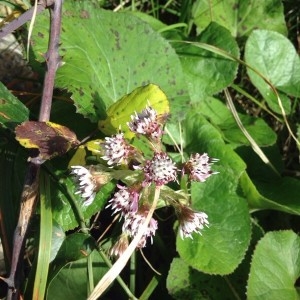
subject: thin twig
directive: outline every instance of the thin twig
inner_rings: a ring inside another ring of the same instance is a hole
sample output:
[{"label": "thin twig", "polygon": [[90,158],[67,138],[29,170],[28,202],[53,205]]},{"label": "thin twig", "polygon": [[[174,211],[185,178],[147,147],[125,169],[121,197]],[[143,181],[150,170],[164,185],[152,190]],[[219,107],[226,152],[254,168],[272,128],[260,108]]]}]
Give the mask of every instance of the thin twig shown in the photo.
[{"label": "thin twig", "polygon": [[[2,28],[0,28],[0,39],[4,37],[8,34],[13,32],[14,31],[19,28],[32,18],[32,17],[34,13],[34,7],[32,7],[17,18],[12,21],[6,25]],[[40,13],[48,7],[54,4],[54,0],[43,0],[45,1],[40,1],[37,5],[36,11],[36,15]]]},{"label": "thin twig", "polygon": [[[10,288],[7,295],[7,300],[16,300],[20,298],[20,293],[19,289],[22,284],[22,278],[23,270],[22,265],[23,259],[24,243],[29,224],[30,219],[34,211],[38,199],[37,195],[38,191],[39,175],[40,165],[39,160],[34,157],[29,163],[25,178],[25,182],[21,198],[21,205],[18,223],[14,233],[13,254],[10,275],[5,281]],[[48,50],[45,56],[47,69],[45,75],[42,100],[39,117],[39,121],[48,121],[50,117],[54,84],[54,80],[57,69],[60,65],[60,59],[58,51],[61,25],[61,20],[62,0],[56,0],[54,1],[47,1],[52,5],[48,7],[51,15],[51,24]]]}]

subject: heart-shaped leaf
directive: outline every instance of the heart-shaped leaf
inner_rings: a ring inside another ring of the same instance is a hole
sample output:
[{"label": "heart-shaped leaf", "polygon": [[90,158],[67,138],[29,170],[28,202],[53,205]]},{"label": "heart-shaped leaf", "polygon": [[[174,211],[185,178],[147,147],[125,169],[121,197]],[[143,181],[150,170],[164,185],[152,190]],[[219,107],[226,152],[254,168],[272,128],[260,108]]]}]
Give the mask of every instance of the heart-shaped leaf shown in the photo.
[{"label": "heart-shaped leaf", "polygon": [[257,28],[264,29],[274,30],[283,34],[286,34],[287,30],[283,10],[283,4],[276,0],[267,0],[263,1],[257,0],[238,0],[228,1],[226,0],[210,1],[197,0],[194,4],[192,9],[194,22],[197,26],[198,33],[199,32],[203,31],[212,20],[227,28],[234,37],[248,36],[252,30]]},{"label": "heart-shaped leaf", "polygon": [[282,231],[280,232],[269,232],[261,239],[257,246],[253,255],[247,289],[247,293],[248,299],[299,299],[299,291],[296,290],[295,284],[300,275],[300,238],[293,231]]},{"label": "heart-shaped leaf", "polygon": [[183,240],[178,236],[177,241],[177,249],[181,258],[191,266],[196,269],[209,274],[228,274],[234,271],[242,260],[249,245],[251,232],[250,218],[247,204],[243,198],[237,196],[236,192],[240,176],[245,171],[245,166],[243,162],[233,150],[224,143],[221,136],[217,130],[202,117],[199,113],[192,112],[187,115],[187,119],[185,123],[186,133],[185,137],[186,141],[186,149],[192,152],[197,152],[201,153],[206,152],[212,157],[219,158],[219,162],[214,164],[213,169],[221,172],[213,176],[203,183],[193,183],[191,189],[192,207],[198,211],[203,211],[208,215],[209,227],[202,231],[202,235],[194,234],[192,239],[187,238]]},{"label": "heart-shaped leaf", "polygon": [[223,51],[235,57],[239,58],[239,49],[237,44],[227,29],[216,23],[211,23],[205,31],[197,38],[197,42],[208,44],[214,46],[211,51],[206,50],[201,48],[201,44],[193,43],[183,43],[175,44],[177,52],[180,56],[182,64],[189,90],[190,95],[193,103],[199,102],[207,97],[219,92],[233,82],[237,72],[238,63],[227,57],[223,56],[219,53]]},{"label": "heart-shaped leaf", "polygon": [[[77,2],[66,0],[64,4],[62,26],[61,45],[60,49],[64,64],[57,72],[56,86],[70,91],[78,112],[94,121],[105,118],[107,108],[122,97],[138,87],[151,83],[159,85],[169,98],[173,114],[180,102],[188,99],[188,94],[184,80],[179,59],[174,50],[165,39],[164,39],[147,24],[138,18],[126,13],[116,13],[95,8],[90,1]],[[46,51],[48,42],[48,16],[44,14],[38,18],[35,27],[33,39],[33,47],[36,58]]]},{"label": "heart-shaped leaf", "polygon": [[[262,75],[273,84],[272,85],[280,91],[299,98],[300,94],[299,84],[300,86],[300,62],[299,57],[292,43],[285,37],[279,33],[265,30],[255,30],[249,37],[246,44],[245,51],[245,59],[246,63],[253,67]],[[252,70],[248,68],[248,73],[253,83],[258,89],[273,110],[278,113],[282,113],[276,96],[269,85],[265,81],[264,79]],[[281,100],[284,106],[286,113],[290,113],[290,100],[281,92]]]}]

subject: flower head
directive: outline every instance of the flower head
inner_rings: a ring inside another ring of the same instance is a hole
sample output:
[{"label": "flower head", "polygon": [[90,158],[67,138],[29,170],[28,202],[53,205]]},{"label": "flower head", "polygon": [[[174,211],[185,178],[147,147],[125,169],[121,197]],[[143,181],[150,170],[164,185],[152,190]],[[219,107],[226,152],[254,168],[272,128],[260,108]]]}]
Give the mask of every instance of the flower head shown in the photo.
[{"label": "flower head", "polygon": [[182,239],[189,237],[192,239],[192,233],[195,232],[201,234],[201,230],[206,226],[208,227],[209,222],[208,222],[207,218],[208,218],[207,214],[203,212],[196,212],[194,211],[190,208],[186,206],[181,206],[180,210],[178,213],[178,217],[180,225],[179,224],[179,229],[180,235]]},{"label": "flower head", "polygon": [[113,214],[118,213],[116,212],[121,212],[123,215],[129,213],[127,212],[131,212],[135,213],[138,209],[139,194],[137,190],[134,188],[129,188],[125,186],[117,185],[119,189],[109,201],[109,204],[105,207],[111,207],[113,211],[114,210]]},{"label": "flower head", "polygon": [[133,150],[134,148],[130,145],[128,143],[125,139],[123,133],[119,133],[114,136],[105,138],[105,142],[101,143],[104,150],[105,155],[101,157],[103,158],[101,159],[107,160],[107,164],[110,165],[117,165],[129,163],[128,162],[129,157],[133,154]]},{"label": "flower head", "polygon": [[[130,213],[126,214],[124,218],[125,218],[122,229],[123,233],[127,233],[130,236],[134,238],[137,234],[141,225],[145,222],[148,213],[148,209],[142,208],[142,209],[135,213]],[[158,227],[157,222],[154,218],[151,218],[150,222],[139,243],[137,247],[142,248],[146,246],[147,239],[149,236],[151,240],[151,244],[153,241],[153,237]]]},{"label": "flower head", "polygon": [[190,174],[189,175],[190,180],[199,181],[199,182],[203,182],[212,175],[218,173],[211,170],[211,166],[213,163],[218,161],[218,159],[212,159],[205,153],[201,155],[197,153],[191,155],[189,160],[185,163],[183,170],[183,174],[184,173]]},{"label": "flower head", "polygon": [[156,112],[152,107],[148,106],[141,112],[131,116],[131,122],[127,123],[131,131],[137,134],[140,134],[145,135],[153,139],[154,140],[158,140],[162,135],[163,134],[162,127],[158,119],[157,113]]},{"label": "flower head", "polygon": [[175,181],[177,177],[177,169],[174,163],[171,159],[166,153],[162,152],[156,152],[151,160],[147,160],[145,165],[143,168],[144,174],[145,176],[144,185],[151,184],[152,182],[159,186],[166,184],[171,181]]},{"label": "flower head", "polygon": [[128,247],[128,236],[126,233],[122,233],[115,244],[111,247],[109,251],[109,255],[112,256],[118,257],[122,256],[122,255]]},{"label": "flower head", "polygon": [[74,194],[80,194],[81,197],[84,198],[84,205],[88,205],[91,204],[95,197],[96,193],[96,189],[97,187],[96,182],[93,176],[90,172],[89,170],[84,167],[80,166],[71,166],[72,169],[71,174],[75,176],[75,180],[78,184],[78,186],[77,190]]}]

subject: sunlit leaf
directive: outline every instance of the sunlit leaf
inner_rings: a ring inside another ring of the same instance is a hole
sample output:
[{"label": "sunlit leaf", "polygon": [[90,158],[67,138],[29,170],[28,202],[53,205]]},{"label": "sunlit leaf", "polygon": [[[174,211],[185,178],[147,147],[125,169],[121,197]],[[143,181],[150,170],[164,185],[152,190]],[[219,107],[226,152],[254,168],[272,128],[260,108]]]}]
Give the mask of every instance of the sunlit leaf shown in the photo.
[{"label": "sunlit leaf", "polygon": [[[215,98],[211,97],[206,97],[199,105],[200,110],[203,115],[213,124],[217,125],[220,129],[226,141],[230,141],[231,145],[249,145],[249,142],[238,126],[236,122],[231,113],[223,102]],[[244,126],[249,133],[259,146],[264,146],[273,145],[276,141],[277,137],[275,133],[267,124],[262,118],[254,117],[248,115],[238,114]]]},{"label": "sunlit leaf", "polygon": [[78,147],[75,153],[72,157],[70,161],[68,166],[70,167],[73,166],[78,166],[76,165],[84,166],[86,163],[85,159],[86,153],[85,147],[81,145],[81,146]]},{"label": "sunlit leaf", "polygon": [[202,32],[211,21],[216,22],[230,30],[231,34],[236,37],[247,36],[251,33],[252,30],[257,28],[264,29],[274,30],[283,34],[286,34],[287,30],[283,10],[283,5],[281,1],[275,0],[267,0],[263,1],[257,0],[235,0],[231,1],[223,0],[197,0],[194,4],[192,9],[193,15],[193,19],[197,27],[198,32]]},{"label": "sunlit leaf", "polygon": [[86,148],[94,154],[97,155],[101,152],[100,149],[100,144],[104,141],[100,139],[96,139],[98,140],[93,140],[89,141],[85,144]]},{"label": "sunlit leaf", "polygon": [[140,112],[145,109],[147,105],[148,105],[155,109],[158,115],[162,115],[163,116],[169,114],[169,103],[167,98],[165,94],[158,86],[153,84],[149,84],[149,85],[137,88],[131,93],[123,97],[111,106],[109,108],[107,112],[107,119],[103,121],[99,121],[99,129],[106,134],[109,135],[117,133],[120,128],[127,138],[131,138],[135,135],[128,129],[127,122],[131,121],[130,116],[136,112]]},{"label": "sunlit leaf", "polygon": [[[211,23],[201,35],[192,43],[174,43],[178,54],[179,53],[192,103],[198,103],[207,97],[219,92],[233,82],[236,76],[238,67],[238,63],[219,54],[217,49],[224,51],[230,55],[237,58],[239,57],[239,48],[237,43],[231,35],[229,31],[225,28],[216,23]],[[197,42],[211,45],[216,48],[214,52],[203,49],[201,47]]]},{"label": "sunlit leaf", "polygon": [[[117,13],[96,8],[90,1],[75,1],[65,0],[63,7],[61,45],[60,49],[64,64],[58,69],[55,86],[66,89],[71,92],[77,111],[94,122],[105,118],[105,113],[108,107],[125,95],[131,92],[136,88],[151,83],[159,85],[169,98],[172,113],[181,112],[180,104],[185,101],[189,101],[189,97],[179,59],[169,42],[151,28],[152,27],[135,16],[125,13]],[[37,58],[41,57],[40,53],[45,53],[48,45],[48,14],[40,14],[36,21],[33,36],[33,50]]]},{"label": "sunlit leaf", "polygon": [[222,299],[225,294],[228,299],[234,299],[235,295],[228,285],[224,277],[220,276],[210,276],[196,270],[191,267],[180,258],[175,258],[172,262],[168,275],[167,282],[167,288],[172,298],[180,300],[185,299],[195,299],[199,300],[210,299]]},{"label": "sunlit leaf", "polygon": [[[249,37],[246,43],[245,50],[245,62],[254,68],[267,79],[270,81],[273,86],[283,93],[280,94],[281,98],[286,114],[290,113],[290,99],[284,95],[284,93],[298,97],[300,96],[300,62],[299,57],[292,43],[285,37],[279,33],[265,30],[255,30]],[[253,83],[258,89],[273,110],[278,113],[282,113],[276,97],[270,86],[266,83],[264,79],[250,69],[248,69],[248,73]]]},{"label": "sunlit leaf", "polygon": [[263,237],[257,245],[253,256],[247,288],[247,299],[259,300],[288,299],[299,299],[299,292],[295,286],[296,282],[300,275],[300,239],[298,235],[292,231],[281,231],[279,232],[269,232]]}]

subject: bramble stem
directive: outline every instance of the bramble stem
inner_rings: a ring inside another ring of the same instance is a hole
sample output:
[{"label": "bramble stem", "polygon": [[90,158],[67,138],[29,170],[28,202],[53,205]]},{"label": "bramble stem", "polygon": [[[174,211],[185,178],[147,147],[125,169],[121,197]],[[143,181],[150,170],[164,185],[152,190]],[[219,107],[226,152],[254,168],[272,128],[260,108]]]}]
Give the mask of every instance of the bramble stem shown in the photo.
[{"label": "bramble stem", "polygon": [[[9,277],[5,281],[9,287],[7,295],[7,300],[16,300],[21,298],[19,289],[22,284],[22,278],[23,271],[22,264],[23,260],[24,244],[25,239],[29,224],[30,219],[34,211],[38,198],[37,196],[39,179],[40,163],[33,158],[29,163],[25,177],[25,181],[21,198],[20,212],[17,226],[14,234],[12,263]],[[48,47],[48,50],[45,56],[47,69],[45,75],[42,100],[40,109],[39,120],[44,122],[49,120],[50,116],[54,84],[54,80],[57,69],[60,65],[60,59],[58,50],[59,46],[61,23],[62,0],[56,0],[54,1],[50,1],[48,6],[51,16],[50,35]]]}]

